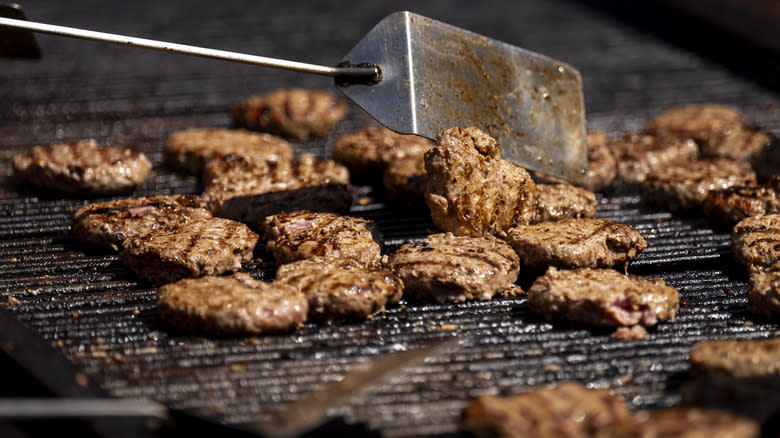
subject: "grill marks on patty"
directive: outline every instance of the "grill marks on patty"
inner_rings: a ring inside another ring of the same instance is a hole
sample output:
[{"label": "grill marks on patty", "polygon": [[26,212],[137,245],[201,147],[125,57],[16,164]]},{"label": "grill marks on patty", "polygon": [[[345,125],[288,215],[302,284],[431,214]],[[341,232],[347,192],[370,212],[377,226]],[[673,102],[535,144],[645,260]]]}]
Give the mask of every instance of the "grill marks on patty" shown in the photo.
[{"label": "grill marks on patty", "polygon": [[749,217],[736,224],[732,230],[731,245],[734,256],[738,262],[747,266],[750,273],[749,279],[750,287],[748,294],[748,307],[755,314],[774,319],[780,318],[780,213]]},{"label": "grill marks on patty", "polygon": [[761,185],[747,185],[733,186],[725,189],[713,190],[708,193],[703,205],[703,209],[706,214],[728,224],[734,224],[748,217],[769,213],[780,213],[780,175],[774,175],[770,183]]}]

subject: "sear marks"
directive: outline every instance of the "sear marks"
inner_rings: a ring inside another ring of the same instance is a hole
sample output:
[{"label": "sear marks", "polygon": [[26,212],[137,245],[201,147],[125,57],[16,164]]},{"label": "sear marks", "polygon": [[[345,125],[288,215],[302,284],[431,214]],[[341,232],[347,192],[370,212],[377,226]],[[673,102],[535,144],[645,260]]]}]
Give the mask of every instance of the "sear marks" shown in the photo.
[{"label": "sear marks", "polygon": [[630,421],[618,424],[599,438],[648,438],[652,437],[685,438],[758,438],[760,434],[760,427],[758,423],[748,418],[723,410],[703,409],[695,407],[676,406],[652,411],[643,411],[636,413]]},{"label": "sear marks", "polygon": [[611,186],[616,177],[617,169],[617,165],[616,160],[607,145],[606,135],[600,131],[589,131],[587,134],[588,158],[588,181],[584,187],[589,190],[594,191],[602,191]]},{"label": "sear marks", "polygon": [[621,182],[629,184],[641,184],[646,178],[649,173],[655,170],[663,169],[669,165],[681,161],[697,160],[699,149],[693,140],[681,138],[666,134],[657,135],[637,134],[628,134],[622,140],[609,143],[608,147],[617,161],[618,171],[618,178]]},{"label": "sear marks", "polygon": [[721,158],[699,160],[670,163],[662,169],[658,169],[649,173],[642,186],[644,199],[654,204],[673,210],[686,210],[700,208],[710,191],[740,185],[755,184],[756,176],[749,164]]},{"label": "sear marks", "polygon": [[597,201],[594,193],[585,189],[566,183],[560,184],[536,184],[536,211],[534,217],[533,223],[566,219],[573,218],[592,218],[596,216]]},{"label": "sear marks", "polygon": [[478,237],[458,236],[448,233],[428,235],[424,240],[401,246],[396,253],[391,256],[389,262],[391,268],[404,284],[404,296],[413,299],[441,302],[461,302],[467,300],[489,300],[497,294],[503,296],[510,296],[522,292],[513,287],[520,270],[519,258],[508,244],[491,236]]},{"label": "sear marks", "polygon": [[197,277],[207,275],[218,275],[225,272],[237,271],[241,269],[241,263],[251,261],[253,250],[259,237],[245,225],[234,221],[218,218],[192,220],[183,227],[170,232],[150,234],[140,238],[127,239],[120,254],[121,260],[133,271],[141,277],[155,284],[162,284],[176,281],[186,277]]},{"label": "sear marks", "polygon": [[780,175],[775,175],[768,184],[760,185],[747,185],[733,186],[725,189],[713,190],[708,193],[703,205],[704,212],[709,216],[717,218],[726,224],[734,224],[748,217],[769,213],[780,213]]},{"label": "sear marks", "polygon": [[427,190],[425,196],[433,221],[439,230],[459,235],[478,236],[492,234],[501,235],[513,225],[531,223],[535,214],[535,200],[536,186],[529,173],[500,157],[500,147],[494,139],[476,128],[452,128],[443,132],[438,138],[437,145],[425,153],[425,165],[427,177]]},{"label": "sear marks", "polygon": [[616,424],[630,420],[631,413],[627,405],[620,397],[605,389],[589,389],[580,383],[572,382],[563,382],[553,388],[541,387],[526,392],[507,396],[481,395],[472,400],[463,411],[462,420],[464,429],[477,437],[486,437],[519,438],[534,437],[577,438],[610,436],[603,432]]},{"label": "sear marks", "polygon": [[161,319],[183,331],[216,335],[248,335],[288,331],[301,326],[307,318],[308,303],[303,293],[293,288],[280,284],[271,284],[256,280],[246,273],[237,273],[227,277],[204,277],[196,279],[185,279],[160,287],[158,293],[158,313]]},{"label": "sear marks", "polygon": [[385,169],[383,176],[383,186],[387,191],[390,199],[403,205],[416,206],[425,204],[426,179],[425,164],[423,157],[408,157],[401,159],[391,161]]},{"label": "sear marks", "polygon": [[349,108],[346,102],[325,91],[320,90],[297,88],[276,90],[264,95],[251,96],[231,109],[232,122],[238,127],[275,134],[297,140],[305,140],[311,137],[325,135],[340,121],[347,115]]},{"label": "sear marks", "polygon": [[550,320],[560,319],[596,327],[631,326],[638,324],[647,327],[674,317],[679,308],[679,295],[677,290],[660,279],[648,279],[632,275],[626,275],[611,269],[595,269],[559,270],[551,266],[544,275],[537,278],[528,291],[528,304],[531,311]]},{"label": "sear marks", "polygon": [[309,318],[329,320],[338,319],[366,319],[385,311],[386,304],[395,304],[401,299],[403,285],[389,270],[382,268],[368,268],[358,261],[349,259],[325,259],[318,256],[282,265],[278,270],[274,283],[287,285],[304,293],[309,302]]},{"label": "sear marks", "polygon": [[200,176],[207,162],[213,158],[225,155],[239,155],[251,158],[258,161],[267,161],[274,162],[291,160],[293,156],[292,147],[288,142],[281,138],[269,134],[255,133],[243,130],[199,128],[175,132],[168,136],[163,147],[164,160],[167,165],[175,169]]},{"label": "sear marks", "polygon": [[56,143],[44,147],[36,146],[29,152],[17,155],[12,160],[15,177],[21,182],[26,182],[42,188],[53,190],[57,192],[90,197],[118,194],[130,192],[148,177],[153,165],[143,153],[107,145],[101,145],[93,139],[67,143]]},{"label": "sear marks", "polygon": [[373,179],[386,167],[395,161],[410,158],[416,158],[422,161],[425,152],[434,146],[434,142],[429,139],[415,135],[400,134],[381,126],[374,126],[344,135],[337,139],[334,145],[332,156],[333,160],[348,167],[353,174],[363,177]]},{"label": "sear marks", "polygon": [[192,221],[211,218],[212,214],[208,211],[200,198],[193,195],[176,195],[168,196],[162,195],[131,199],[125,199],[89,204],[82,207],[73,214],[71,228],[73,235],[80,241],[87,244],[117,250],[121,249],[124,242],[129,239],[143,238],[153,233],[167,233],[182,228]]},{"label": "sear marks", "polygon": [[381,245],[382,239],[378,228],[373,222],[366,219],[339,215],[323,212],[296,211],[280,213],[266,218],[263,227],[267,250],[273,254],[275,262],[279,265],[316,256],[328,258],[344,258],[357,260],[365,266],[375,266],[381,262]]},{"label": "sear marks", "polygon": [[748,294],[748,306],[753,313],[770,318],[780,318],[780,213],[749,217],[741,221],[734,226],[731,237],[731,246],[735,258],[738,262],[747,266],[750,273],[749,279],[750,287]]},{"label": "sear marks", "polygon": [[569,219],[515,227],[509,230],[506,241],[513,247],[520,257],[522,265],[544,271],[549,265],[563,268],[598,267],[610,267],[633,259],[647,247],[646,241],[638,231],[631,226],[609,220],[585,218],[581,219]]}]

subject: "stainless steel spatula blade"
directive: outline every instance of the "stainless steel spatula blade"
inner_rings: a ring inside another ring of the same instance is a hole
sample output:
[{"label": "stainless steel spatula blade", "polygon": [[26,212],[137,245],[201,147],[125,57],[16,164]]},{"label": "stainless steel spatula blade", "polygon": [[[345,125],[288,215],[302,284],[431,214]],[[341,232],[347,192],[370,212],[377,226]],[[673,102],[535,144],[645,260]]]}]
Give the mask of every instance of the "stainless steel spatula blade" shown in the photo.
[{"label": "stainless steel spatula blade", "polygon": [[587,177],[586,129],[581,76],[577,70],[563,62],[410,12],[399,12],[388,16],[376,25],[345,57],[345,64],[370,63],[379,66],[382,78],[377,84],[337,83],[337,87],[347,96],[388,128],[403,133],[416,134],[434,139],[444,130],[456,126],[464,127],[475,126],[495,137],[502,146],[503,157],[521,166],[575,182],[584,182]]}]

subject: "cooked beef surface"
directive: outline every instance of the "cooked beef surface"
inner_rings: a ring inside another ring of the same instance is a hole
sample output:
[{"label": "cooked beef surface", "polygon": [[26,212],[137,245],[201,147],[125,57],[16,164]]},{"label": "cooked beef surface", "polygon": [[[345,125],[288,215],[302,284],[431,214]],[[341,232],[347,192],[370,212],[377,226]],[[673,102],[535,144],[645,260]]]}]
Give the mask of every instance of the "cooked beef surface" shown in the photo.
[{"label": "cooked beef surface", "polygon": [[628,225],[608,220],[584,218],[582,219],[569,219],[515,227],[509,230],[506,240],[520,256],[521,264],[539,270],[546,270],[549,265],[563,268],[598,267],[609,267],[631,260],[641,253],[647,246],[646,241],[636,229]]},{"label": "cooked beef surface", "polygon": [[231,109],[231,114],[234,125],[253,130],[271,133],[298,140],[305,140],[311,137],[326,135],[340,121],[348,114],[349,107],[346,102],[325,91],[312,89],[292,88],[275,90],[267,94],[251,96]]},{"label": "cooked beef surface", "polygon": [[163,148],[164,160],[167,165],[175,169],[200,176],[207,162],[213,158],[228,155],[237,155],[250,157],[258,161],[266,161],[275,162],[287,160],[291,160],[293,156],[292,146],[282,138],[268,134],[250,132],[245,130],[239,130],[208,128],[199,128],[180,131],[172,133],[166,138]]},{"label": "cooked beef surface", "polygon": [[536,184],[536,212],[534,216],[533,223],[574,218],[593,218],[596,214],[597,202],[595,194],[591,191],[569,184],[564,183],[560,184]]},{"label": "cooked beef surface", "polygon": [[130,199],[122,199],[85,205],[76,211],[72,217],[71,229],[74,236],[83,243],[118,250],[122,248],[123,242],[129,239],[143,238],[153,233],[168,233],[183,227],[193,220],[207,219],[213,217],[199,197],[192,195],[162,195]]},{"label": "cooked beef surface", "polygon": [[604,389],[589,389],[579,383],[571,382],[563,382],[552,388],[540,388],[508,396],[481,395],[471,401],[465,409],[462,416],[463,428],[477,437],[525,438],[532,437],[557,438],[577,438],[610,436],[603,434],[613,425],[630,420],[631,414],[628,407],[621,398]]},{"label": "cooked beef surface", "polygon": [[158,295],[158,313],[162,320],[186,332],[220,335],[250,335],[291,330],[303,324],[307,317],[308,303],[303,293],[291,287],[280,284],[271,284],[256,280],[246,273],[237,273],[230,276],[216,277],[210,276],[195,279],[185,279],[159,287]]},{"label": "cooked beef surface", "polygon": [[513,225],[531,223],[535,214],[535,184],[527,171],[500,158],[500,148],[495,139],[475,128],[452,128],[443,132],[438,138],[436,146],[425,153],[425,161],[427,189],[425,197],[434,223],[440,231],[453,233],[457,235],[477,236],[491,234],[501,235]]},{"label": "cooked beef surface", "polygon": [[780,213],[780,175],[775,175],[768,184],[758,185],[753,184],[734,186],[724,189],[710,191],[703,203],[703,210],[707,215],[718,219],[727,224],[734,224],[747,217],[768,213]]},{"label": "cooked beef surface", "polygon": [[775,265],[771,270],[755,270],[750,273],[749,281],[750,287],[748,294],[748,308],[755,314],[776,320],[780,318],[780,266]]},{"label": "cooked beef surface", "polygon": [[696,376],[706,375],[740,377],[740,378],[761,376],[766,377],[774,376],[775,383],[780,385],[780,338],[752,339],[750,340],[740,339],[707,340],[698,342],[691,347],[690,357],[691,373]]},{"label": "cooked beef surface", "polygon": [[415,206],[425,204],[426,179],[425,164],[423,157],[408,157],[391,161],[385,169],[383,175],[383,184],[388,193],[390,199],[400,202],[401,204]]},{"label": "cooked beef surface", "polygon": [[450,233],[432,234],[420,241],[401,246],[388,260],[393,271],[403,281],[405,298],[443,302],[461,302],[467,300],[488,300],[508,289],[516,281],[520,268],[518,257],[509,245],[493,236],[475,237],[454,235]]},{"label": "cooked beef surface", "polygon": [[603,191],[612,185],[617,173],[617,167],[616,160],[607,146],[607,139],[605,133],[598,131],[589,131],[587,134],[588,156],[588,182],[583,186],[587,189],[593,191]]},{"label": "cooked beef surface", "polygon": [[628,134],[622,140],[609,143],[608,148],[617,160],[618,178],[621,182],[629,184],[639,184],[643,182],[651,171],[663,169],[669,165],[681,161],[697,160],[698,156],[698,147],[692,139],[682,139],[678,137],[666,134],[655,135],[639,134]]},{"label": "cooked beef surface", "polygon": [[673,407],[650,411],[638,412],[630,421],[620,423],[599,438],[726,438],[758,438],[760,434],[760,427],[758,423],[750,419],[724,410],[702,409],[694,407]]},{"label": "cooked beef surface", "polygon": [[663,168],[650,172],[643,183],[643,196],[647,201],[671,210],[687,210],[701,207],[709,192],[718,189],[724,189],[729,187],[756,183],[756,176],[749,164],[721,158],[677,162],[669,164]]},{"label": "cooked beef surface", "polygon": [[284,264],[278,269],[274,283],[284,284],[304,293],[309,301],[309,318],[330,320],[335,319],[365,319],[385,311],[386,304],[396,304],[401,299],[403,284],[386,268],[367,268],[364,264],[352,259],[326,259],[319,256]]},{"label": "cooked beef surface", "polygon": [[15,178],[22,182],[26,182],[45,189],[53,190],[57,192],[88,197],[126,193],[131,191],[148,177],[153,165],[143,153],[102,144],[90,139],[67,143],[56,143],[44,147],[36,146],[29,152],[16,155],[12,160]]},{"label": "cooked beef surface", "polygon": [[780,213],[775,213],[745,218],[735,225],[732,231],[731,242],[732,250],[736,260],[752,269],[780,269]]},{"label": "cooked beef surface", "polygon": [[350,172],[365,178],[376,179],[377,174],[381,174],[383,169],[395,161],[410,158],[416,158],[422,161],[424,153],[434,145],[433,141],[420,136],[400,134],[381,126],[373,126],[344,135],[336,140],[332,154],[333,159],[349,168]]},{"label": "cooked beef surface", "polygon": [[218,218],[200,218],[188,222],[185,226],[169,232],[156,232],[140,238],[127,239],[120,254],[120,258],[130,269],[143,278],[155,284],[162,284],[176,281],[186,277],[197,277],[207,275],[218,275],[225,272],[238,271],[241,267],[241,263],[251,261],[253,250],[259,237],[245,225],[234,221]]},{"label": "cooked beef surface", "polygon": [[267,250],[272,254],[277,265],[317,256],[328,258],[343,258],[354,259],[367,266],[373,266],[380,263],[382,238],[378,228],[373,222],[362,218],[344,216],[323,212],[295,211],[280,213],[266,218],[263,227]]}]

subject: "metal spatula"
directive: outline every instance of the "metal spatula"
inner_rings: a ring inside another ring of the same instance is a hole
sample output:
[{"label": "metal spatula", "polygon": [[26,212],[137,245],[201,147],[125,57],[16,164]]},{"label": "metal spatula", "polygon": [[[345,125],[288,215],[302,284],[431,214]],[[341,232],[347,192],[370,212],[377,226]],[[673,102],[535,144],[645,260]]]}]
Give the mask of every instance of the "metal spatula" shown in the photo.
[{"label": "metal spatula", "polygon": [[581,77],[577,70],[565,63],[410,12],[398,12],[385,17],[356,45],[335,68],[111,34],[0,17],[0,26],[152,49],[330,76],[335,78],[337,88],[382,124],[397,132],[424,136],[433,139],[444,130],[456,126],[464,127],[475,126],[491,134],[502,145],[503,157],[523,167],[542,172],[574,182],[584,182],[587,177],[587,150],[585,140],[585,119]]}]

